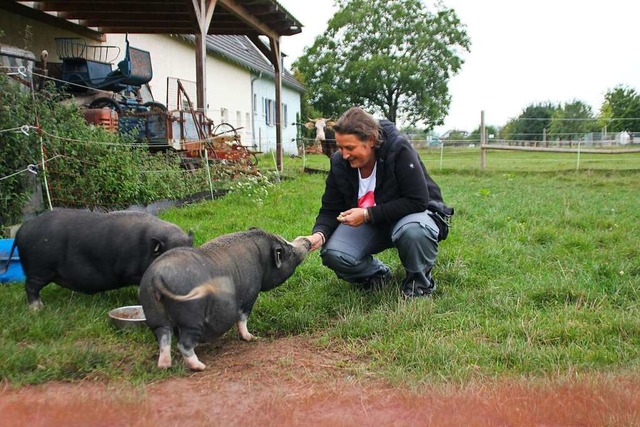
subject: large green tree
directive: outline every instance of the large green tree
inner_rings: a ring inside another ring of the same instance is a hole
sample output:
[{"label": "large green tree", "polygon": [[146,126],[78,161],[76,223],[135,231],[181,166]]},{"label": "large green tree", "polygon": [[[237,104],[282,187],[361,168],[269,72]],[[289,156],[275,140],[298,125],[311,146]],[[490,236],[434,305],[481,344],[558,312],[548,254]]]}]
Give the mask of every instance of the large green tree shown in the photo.
[{"label": "large green tree", "polygon": [[618,132],[625,131],[640,132],[640,96],[634,89],[621,85],[609,91],[605,95],[605,100],[601,108],[602,124],[607,126],[608,131]]},{"label": "large green tree", "polygon": [[579,140],[584,134],[595,131],[598,126],[594,117],[591,107],[579,100],[575,100],[555,110],[550,123],[548,131],[548,135],[550,139],[573,140]]},{"label": "large green tree", "polygon": [[560,107],[550,103],[540,103],[538,104],[532,104],[526,107],[518,117],[509,121],[502,131],[504,139],[523,141],[542,141],[545,137],[546,129],[550,127],[551,120],[555,113]]},{"label": "large green tree", "polygon": [[413,124],[419,122],[429,129],[442,124],[450,106],[449,79],[459,71],[463,62],[460,55],[469,49],[470,42],[463,25],[453,10],[440,6],[431,12],[420,0],[336,0],[339,10],[329,22],[328,27],[293,65],[303,76],[310,90],[310,101],[313,107],[327,116],[337,116],[353,105],[359,105],[374,113],[381,114],[393,122],[402,119]]}]

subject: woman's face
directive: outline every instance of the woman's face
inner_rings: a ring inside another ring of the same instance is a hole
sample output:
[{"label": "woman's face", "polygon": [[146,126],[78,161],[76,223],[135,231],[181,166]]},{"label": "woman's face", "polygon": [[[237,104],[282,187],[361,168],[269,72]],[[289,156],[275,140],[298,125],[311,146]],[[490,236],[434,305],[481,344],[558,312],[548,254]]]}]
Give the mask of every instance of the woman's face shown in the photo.
[{"label": "woman's face", "polygon": [[348,161],[351,167],[356,168],[362,168],[368,166],[372,166],[375,162],[375,153],[373,136],[365,142],[359,139],[356,135],[350,134],[343,134],[336,132],[335,135],[337,146],[340,151],[343,158]]}]

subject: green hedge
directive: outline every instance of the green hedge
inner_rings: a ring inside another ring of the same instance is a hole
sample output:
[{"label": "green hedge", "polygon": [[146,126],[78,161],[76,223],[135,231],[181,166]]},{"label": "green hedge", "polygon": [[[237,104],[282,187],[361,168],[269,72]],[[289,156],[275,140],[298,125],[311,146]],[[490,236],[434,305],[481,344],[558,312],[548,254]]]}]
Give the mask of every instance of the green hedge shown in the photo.
[{"label": "green hedge", "polygon": [[[51,84],[34,94],[7,76],[0,73],[0,224],[13,224],[21,221],[24,206],[34,189],[28,178],[27,166],[39,165],[38,176],[46,197],[48,192],[54,207],[121,209],[134,204],[144,204],[163,199],[179,199],[200,191],[210,189],[207,171],[204,167],[191,172],[181,167],[180,156],[174,152],[151,154],[145,144],[137,144],[130,135],[119,135],[85,122],[80,107],[69,103],[62,103],[64,96]],[[224,165],[214,165],[212,173],[214,179],[221,187],[229,176]],[[26,133],[21,130],[25,126],[29,127]]]}]

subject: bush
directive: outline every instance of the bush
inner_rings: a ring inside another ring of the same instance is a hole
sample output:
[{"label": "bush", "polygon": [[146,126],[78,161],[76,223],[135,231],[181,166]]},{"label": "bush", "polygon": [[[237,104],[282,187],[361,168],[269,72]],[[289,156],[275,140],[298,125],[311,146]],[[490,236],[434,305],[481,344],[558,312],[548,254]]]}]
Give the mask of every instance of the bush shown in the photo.
[{"label": "bush", "polygon": [[[136,143],[131,135],[112,134],[103,128],[86,124],[79,106],[62,104],[63,96],[51,83],[42,90],[32,93],[6,76],[0,74],[0,193],[0,222],[7,224],[21,222],[24,205],[33,191],[26,169],[28,165],[38,165],[40,183],[50,196],[54,207],[121,209],[134,204],[146,204],[161,199],[178,199],[209,188],[207,170],[203,168],[190,171],[181,168],[180,156],[174,152],[151,154],[145,144]],[[223,165],[214,165],[212,173],[218,182],[228,176]],[[31,126],[26,134],[20,130],[24,125]]]},{"label": "bush", "polygon": [[0,73],[0,224],[13,221],[20,217],[22,212],[22,207],[28,198],[28,182],[26,169],[28,165],[37,163],[38,153],[37,135],[32,129],[26,128],[26,134],[20,129],[27,125],[33,125],[36,121],[30,93],[23,87],[10,81],[10,77]]}]

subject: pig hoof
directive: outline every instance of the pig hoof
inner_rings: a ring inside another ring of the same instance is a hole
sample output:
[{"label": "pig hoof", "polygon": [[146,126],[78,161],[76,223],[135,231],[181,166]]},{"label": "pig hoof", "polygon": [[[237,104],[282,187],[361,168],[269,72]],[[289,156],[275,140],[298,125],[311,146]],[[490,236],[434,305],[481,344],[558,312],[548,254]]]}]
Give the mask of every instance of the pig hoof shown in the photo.
[{"label": "pig hoof", "polygon": [[170,368],[172,364],[170,360],[168,361],[163,360],[159,360],[157,366],[161,369],[166,369]]},{"label": "pig hoof", "polygon": [[43,308],[44,306],[41,300],[36,300],[29,304],[29,308],[34,311],[37,311]]},{"label": "pig hoof", "polygon": [[246,341],[253,341],[257,340],[257,337],[249,333],[245,333],[247,334],[241,334],[241,338]]},{"label": "pig hoof", "polygon": [[170,368],[172,364],[172,360],[170,351],[169,347],[165,347],[161,348],[160,353],[158,360],[158,365],[157,363],[158,368],[165,369]]},{"label": "pig hoof", "polygon": [[197,356],[193,355],[194,356],[184,358],[185,363],[188,368],[194,371],[202,371],[204,370],[206,366],[204,363],[200,362]]}]

